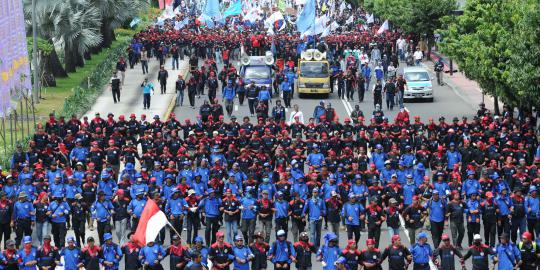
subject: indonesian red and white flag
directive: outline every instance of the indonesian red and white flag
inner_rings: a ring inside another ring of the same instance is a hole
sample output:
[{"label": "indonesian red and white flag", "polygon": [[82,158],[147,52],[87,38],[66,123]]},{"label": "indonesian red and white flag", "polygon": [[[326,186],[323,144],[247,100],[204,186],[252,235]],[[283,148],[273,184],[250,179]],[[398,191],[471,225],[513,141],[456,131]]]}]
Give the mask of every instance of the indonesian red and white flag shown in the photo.
[{"label": "indonesian red and white flag", "polygon": [[166,216],[152,199],[148,199],[148,200],[142,213],[134,236],[134,240],[137,244],[144,247],[147,243],[155,241],[155,240],[159,233],[162,228],[169,224],[168,220]]}]

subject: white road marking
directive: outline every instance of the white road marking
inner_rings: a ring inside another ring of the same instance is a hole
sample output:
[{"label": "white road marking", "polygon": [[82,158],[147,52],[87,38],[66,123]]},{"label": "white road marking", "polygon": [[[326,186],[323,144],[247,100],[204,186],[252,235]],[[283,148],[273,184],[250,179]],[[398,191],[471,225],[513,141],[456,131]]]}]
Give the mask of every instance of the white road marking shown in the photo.
[{"label": "white road marking", "polygon": [[234,110],[237,111],[238,111],[239,108],[238,105],[234,105]]},{"label": "white road marking", "polygon": [[[405,231],[405,235],[408,240],[412,248],[413,243],[410,238],[408,233],[408,229],[404,226],[405,222],[404,219],[400,213],[399,217],[402,229]],[[429,265],[431,270],[437,270],[437,268],[436,266],[430,258]]]},{"label": "white road marking", "polygon": [[285,108],[285,112],[288,112],[288,108]]},{"label": "white road marking", "polygon": [[342,102],[344,106],[347,113],[347,116],[351,117],[350,116],[352,112],[352,110],[351,110],[349,102],[344,99],[341,99]]}]

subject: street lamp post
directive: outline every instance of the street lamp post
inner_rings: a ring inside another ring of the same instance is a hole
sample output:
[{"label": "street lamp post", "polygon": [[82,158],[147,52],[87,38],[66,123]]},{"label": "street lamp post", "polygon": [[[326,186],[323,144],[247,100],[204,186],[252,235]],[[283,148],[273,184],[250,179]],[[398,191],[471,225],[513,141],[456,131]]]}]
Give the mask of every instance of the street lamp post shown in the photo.
[{"label": "street lamp post", "polygon": [[36,5],[36,0],[32,0],[32,23],[33,45],[33,51],[32,55],[33,61],[33,75],[34,79],[33,84],[32,99],[35,103],[39,103],[39,84],[40,80],[39,73],[38,48],[37,34]]}]

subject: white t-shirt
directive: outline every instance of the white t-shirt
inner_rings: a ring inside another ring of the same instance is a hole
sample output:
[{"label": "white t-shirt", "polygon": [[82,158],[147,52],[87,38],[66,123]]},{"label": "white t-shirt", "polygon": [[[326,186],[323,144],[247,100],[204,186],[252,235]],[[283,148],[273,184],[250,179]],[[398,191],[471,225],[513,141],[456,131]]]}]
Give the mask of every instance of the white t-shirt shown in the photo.
[{"label": "white t-shirt", "polygon": [[423,53],[420,51],[415,51],[413,57],[414,55],[415,60],[421,60],[423,57]]},{"label": "white t-shirt", "polygon": [[299,111],[295,111],[293,110],[290,114],[289,120],[288,123],[289,125],[295,122],[294,119],[297,115],[299,118],[299,122],[303,124],[304,124],[304,119],[303,112]]}]

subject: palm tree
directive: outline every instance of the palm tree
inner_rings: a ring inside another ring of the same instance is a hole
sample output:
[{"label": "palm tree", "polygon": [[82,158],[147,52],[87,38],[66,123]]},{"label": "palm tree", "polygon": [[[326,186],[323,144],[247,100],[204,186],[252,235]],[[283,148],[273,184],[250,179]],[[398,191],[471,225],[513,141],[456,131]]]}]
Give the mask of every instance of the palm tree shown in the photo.
[{"label": "palm tree", "polygon": [[87,0],[94,7],[98,9],[101,15],[101,26],[100,30],[103,40],[97,49],[109,47],[115,39],[114,30],[115,29],[121,26],[138,15],[140,11],[148,6],[148,0]]},{"label": "palm tree", "polygon": [[58,14],[55,18],[55,27],[54,36],[56,40],[61,40],[64,48],[64,58],[65,68],[67,72],[74,72],[77,66],[82,67],[84,63],[83,55],[91,48],[100,44],[103,39],[100,32],[101,22],[101,15],[98,9],[94,7],[88,0],[62,0],[63,3]]},{"label": "palm tree", "polygon": [[[36,1],[36,17],[38,28],[38,33],[40,37],[52,44],[55,44],[53,39],[55,28],[55,22],[54,20],[60,10],[60,7],[64,0],[48,0],[46,1]],[[64,68],[55,49],[54,48],[48,56],[41,59],[41,65],[42,71],[46,74],[51,74],[56,78],[63,77],[67,77],[67,73]],[[24,10],[26,23],[30,32],[32,31],[32,8],[31,6],[32,0],[23,0]]]}]

